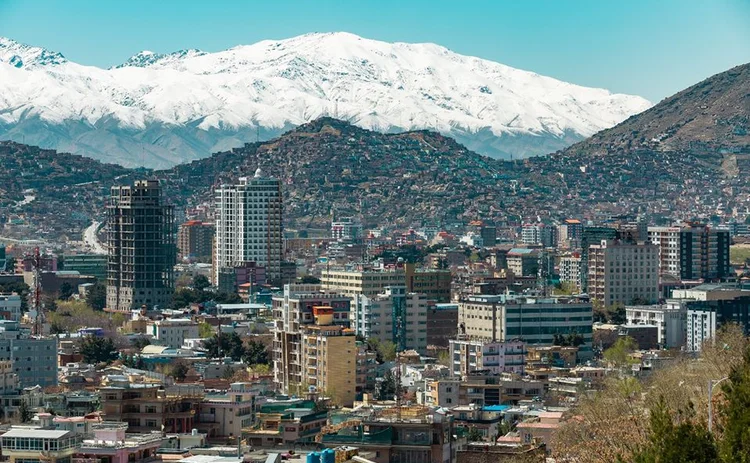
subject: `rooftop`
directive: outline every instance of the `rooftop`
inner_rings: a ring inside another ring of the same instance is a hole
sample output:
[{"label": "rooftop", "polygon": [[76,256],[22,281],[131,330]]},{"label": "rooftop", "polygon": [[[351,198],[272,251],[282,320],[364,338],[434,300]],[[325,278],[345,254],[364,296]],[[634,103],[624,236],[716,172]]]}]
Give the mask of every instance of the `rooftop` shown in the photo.
[{"label": "rooftop", "polygon": [[14,426],[9,431],[2,435],[2,437],[14,437],[33,438],[58,439],[73,433],[67,430],[59,430],[43,429],[31,427],[18,427]]}]

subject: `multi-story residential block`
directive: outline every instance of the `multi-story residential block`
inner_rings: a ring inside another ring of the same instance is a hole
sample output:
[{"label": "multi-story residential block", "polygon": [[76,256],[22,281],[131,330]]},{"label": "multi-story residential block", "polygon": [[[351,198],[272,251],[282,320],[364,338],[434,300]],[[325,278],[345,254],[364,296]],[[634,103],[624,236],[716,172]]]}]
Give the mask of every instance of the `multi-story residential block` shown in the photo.
[{"label": "multi-story residential block", "polygon": [[92,430],[91,435],[84,436],[78,448],[73,457],[72,461],[78,463],[108,462],[113,463],[142,463],[151,462],[158,458],[157,451],[168,438],[160,433],[139,434],[127,433],[128,427],[127,423],[105,421],[91,424]]},{"label": "multi-story residential block", "polygon": [[730,276],[729,249],[731,242],[730,231],[709,227],[703,224],[689,223],[678,226],[670,227],[648,227],[649,240],[659,247],[659,267],[660,275],[667,276],[680,280],[694,280],[698,279],[711,280],[721,279]]},{"label": "multi-story residential block", "polygon": [[329,397],[338,405],[351,407],[356,397],[358,349],[356,345],[356,338],[353,330],[333,324],[333,309],[329,307],[314,307],[314,313],[317,324],[305,326],[302,331],[302,370],[303,384],[310,390],[319,392]]},{"label": "multi-story residential block", "polygon": [[444,406],[449,407],[456,406],[475,405],[482,407],[506,404],[514,404],[521,400],[530,400],[543,395],[545,389],[542,381],[525,379],[513,374],[489,375],[482,372],[478,372],[460,379],[456,378],[444,379],[427,383],[425,398],[425,403],[432,406]]},{"label": "multi-story residential block", "polygon": [[407,293],[405,286],[386,287],[384,293],[371,297],[360,295],[355,295],[350,314],[352,325],[356,333],[366,339],[375,338],[379,340],[392,342],[396,345],[398,350],[412,349],[424,354],[427,348],[427,325],[428,303],[427,298],[423,294]]},{"label": "multi-story residential block", "polygon": [[5,320],[20,322],[22,314],[21,311],[21,307],[22,303],[21,298],[18,294],[0,294],[0,317]]},{"label": "multi-story residential block", "polygon": [[583,229],[583,225],[581,221],[577,219],[565,219],[558,227],[558,246],[562,248],[575,248],[579,247]]},{"label": "multi-story residential block", "polygon": [[546,247],[554,247],[557,243],[557,228],[552,225],[548,225],[541,223],[536,224],[526,224],[522,225],[521,238],[522,243],[529,245],[540,245]]},{"label": "multi-story residential block", "polygon": [[211,223],[207,223],[197,220],[191,220],[180,225],[177,237],[177,245],[179,253],[179,257],[183,259],[193,259],[203,262],[210,262],[213,251],[213,242],[215,234],[215,226]]},{"label": "multi-story residential block", "polygon": [[540,265],[540,252],[538,249],[524,248],[514,248],[507,252],[506,260],[508,270],[512,271],[515,276],[538,276]]},{"label": "multi-story residential block", "polygon": [[132,383],[122,386],[106,386],[100,388],[102,411],[109,420],[126,422],[130,432],[144,432],[159,431],[183,433],[191,432],[198,424],[197,414],[204,395],[202,387],[177,388],[176,387],[165,389],[159,384],[149,383]]},{"label": "multi-story residential block", "polygon": [[581,232],[580,245],[581,246],[580,276],[581,283],[580,287],[583,292],[588,291],[587,282],[588,282],[589,256],[589,249],[592,244],[600,245],[603,240],[614,240],[618,238],[618,233],[616,229],[607,227],[584,227]]},{"label": "multi-story residential block", "polygon": [[307,386],[304,381],[302,332],[305,325],[315,325],[315,308],[332,308],[331,319],[333,324],[348,328],[350,324],[351,299],[338,293],[322,291],[321,285],[305,284],[289,284],[284,287],[284,293],[273,297],[272,301],[274,322],[272,354],[274,365],[274,382],[277,390],[289,393],[298,393],[307,392]]},{"label": "multi-story residential block", "polygon": [[7,360],[12,362],[13,370],[16,374],[21,388],[37,386],[45,387],[58,385],[58,371],[57,338],[47,338],[29,337],[31,338],[0,339],[0,360]]},{"label": "multi-story residential block", "polygon": [[106,282],[108,269],[108,256],[105,254],[66,254],[63,261],[64,271],[77,271],[81,275],[94,276],[99,282]]},{"label": "multi-story residential block", "polygon": [[592,338],[593,310],[590,302],[568,297],[542,298],[500,295],[496,296],[477,295],[470,296],[459,304],[459,335],[465,335],[472,339],[497,342],[521,339],[529,346],[549,346],[553,345],[555,335],[567,335],[573,333],[580,334],[584,341],[579,347],[579,362],[592,358]]},{"label": "multi-story residential block", "polygon": [[304,443],[314,444],[316,435],[326,426],[328,419],[328,410],[315,410],[315,402],[311,400],[305,402],[298,398],[282,401],[269,401],[261,406],[254,427],[243,429],[243,437],[253,447],[275,448],[281,445],[292,446]]},{"label": "multi-story residential block", "polygon": [[480,236],[484,247],[492,247],[496,245],[497,241],[497,228],[494,226],[485,225],[480,228]]},{"label": "multi-story residential block", "polygon": [[580,255],[573,255],[569,256],[564,256],[559,259],[559,268],[560,282],[570,284],[580,291],[582,288],[582,277],[581,275],[582,259]]},{"label": "multi-story residential block", "polygon": [[448,347],[450,339],[456,337],[458,326],[458,303],[428,303],[427,312],[427,346]]},{"label": "multi-story residential block", "polygon": [[49,429],[42,429],[37,427],[23,426],[14,426],[0,438],[2,442],[3,457],[11,463],[30,463],[43,461],[50,463],[70,463],[72,457],[77,450],[82,440],[82,436],[72,431]]},{"label": "multi-story residential block", "polygon": [[149,307],[164,306],[170,302],[174,288],[174,266],[176,262],[176,249],[174,241],[173,220],[173,206],[165,204],[158,180],[135,181],[133,186],[112,187],[107,210],[108,274],[107,279],[107,308],[116,311],[128,311],[145,305]]},{"label": "multi-story residential block", "polygon": [[678,349],[684,346],[686,341],[686,333],[687,313],[685,301],[670,299],[665,304],[651,305],[645,305],[626,306],[626,316],[628,325],[652,325],[658,327],[657,336],[657,342],[662,348]]},{"label": "multi-story residential block", "polygon": [[495,375],[503,373],[511,373],[524,374],[526,359],[525,343],[517,339],[504,342],[488,342],[479,340],[463,339],[450,340],[449,354],[451,361],[451,377],[465,378],[475,372],[482,371]]},{"label": "multi-story residential block", "polygon": [[362,342],[357,342],[357,385],[356,390],[358,395],[366,391],[371,391],[375,389],[377,374],[377,353],[368,349],[366,343]]},{"label": "multi-story residential block", "polygon": [[206,395],[200,404],[198,420],[201,426],[206,432],[209,438],[221,438],[238,437],[242,435],[242,429],[250,427],[254,424],[255,412],[255,400],[256,394],[252,389],[252,383],[232,383],[227,391],[222,393],[211,393]]},{"label": "multi-story residential block", "polygon": [[237,292],[242,285],[250,284],[252,289],[267,284],[266,269],[254,262],[243,262],[241,263],[236,263],[231,266],[225,267],[218,269],[218,288],[220,292],[231,293]]},{"label": "multi-story residential block", "polygon": [[12,394],[17,394],[20,388],[18,376],[14,371],[12,360],[0,360],[0,395],[4,396]]},{"label": "multi-story residential block", "polygon": [[659,300],[658,247],[650,243],[627,243],[617,240],[604,240],[598,245],[590,245],[589,250],[588,281],[587,290],[592,300],[606,307],[637,303],[654,304]]},{"label": "multi-story residential block", "polygon": [[[241,177],[237,185],[223,185],[216,190],[216,231],[214,264],[216,270],[242,262],[254,262],[258,265],[265,267],[269,280],[274,281],[281,279],[281,265],[283,257],[283,246],[282,195],[280,180],[262,176],[259,168],[253,178]],[[213,284],[219,285],[216,279]]]},{"label": "multi-story residential block", "polygon": [[363,237],[363,226],[356,218],[350,217],[345,217],[337,221],[333,221],[331,225],[331,237],[335,240],[345,240],[352,241],[361,240]]},{"label": "multi-story residential block", "polygon": [[685,302],[687,310],[687,324],[686,347],[689,352],[699,352],[705,342],[715,337],[717,330],[727,323],[738,323],[746,334],[750,333],[750,296],[741,296],[733,299],[690,301]]},{"label": "multi-story residential block", "polygon": [[347,432],[324,434],[322,438],[322,445],[329,448],[352,444],[351,435],[359,435],[356,446],[361,450],[376,454],[372,459],[375,463],[408,462],[450,462],[455,460],[455,445],[452,437],[455,430],[452,415],[424,407],[405,408],[399,412],[394,409],[387,409],[359,420],[354,429]]},{"label": "multi-story residential block", "polygon": [[199,328],[198,324],[190,319],[183,318],[181,319],[167,319],[151,321],[147,324],[147,332],[152,335],[158,344],[176,349],[182,347],[185,339],[194,339],[199,337]]},{"label": "multi-story residential block", "polygon": [[354,269],[326,269],[322,271],[321,282],[324,289],[337,291],[348,296],[353,297],[358,294],[370,297],[383,293],[386,287],[405,286],[408,292],[424,294],[429,300],[434,300],[438,302],[450,302],[451,274],[450,270],[431,270],[418,269],[412,264],[404,264],[402,268],[381,270],[361,267]]}]

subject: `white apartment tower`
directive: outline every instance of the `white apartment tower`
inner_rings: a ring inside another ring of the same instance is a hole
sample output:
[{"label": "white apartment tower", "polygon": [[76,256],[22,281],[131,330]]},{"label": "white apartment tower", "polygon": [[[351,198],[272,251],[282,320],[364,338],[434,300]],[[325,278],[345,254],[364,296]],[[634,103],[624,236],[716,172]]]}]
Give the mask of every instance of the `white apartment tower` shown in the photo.
[{"label": "white apartment tower", "polygon": [[[278,280],[281,276],[281,264],[283,256],[282,219],[282,196],[280,180],[261,176],[261,170],[257,169],[253,178],[239,177],[239,183],[234,185],[223,185],[215,191],[216,207],[216,233],[215,238],[214,279],[218,280],[219,269],[243,262],[253,261],[260,266],[265,266],[269,280]],[[213,282],[218,286],[218,281]]]}]

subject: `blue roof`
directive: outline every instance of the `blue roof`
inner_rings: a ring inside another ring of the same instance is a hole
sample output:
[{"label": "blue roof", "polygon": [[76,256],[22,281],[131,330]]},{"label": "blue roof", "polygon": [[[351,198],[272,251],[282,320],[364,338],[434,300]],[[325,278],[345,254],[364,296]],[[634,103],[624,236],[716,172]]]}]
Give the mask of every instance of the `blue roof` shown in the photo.
[{"label": "blue roof", "polygon": [[484,406],[483,409],[485,411],[501,412],[511,408],[510,406],[506,405],[492,405],[488,406]]}]

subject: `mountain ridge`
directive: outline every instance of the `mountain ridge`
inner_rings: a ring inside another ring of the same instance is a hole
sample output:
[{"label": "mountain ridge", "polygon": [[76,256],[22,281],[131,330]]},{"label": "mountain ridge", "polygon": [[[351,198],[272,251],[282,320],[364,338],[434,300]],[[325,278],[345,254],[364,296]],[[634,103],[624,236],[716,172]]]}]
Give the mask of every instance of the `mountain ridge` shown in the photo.
[{"label": "mountain ridge", "polygon": [[[252,141],[272,138],[306,122],[325,115],[347,120],[364,128],[387,132],[431,129],[456,138],[474,151],[499,157],[521,157],[552,152],[651,106],[645,99],[572,84],[475,57],[459,55],[440,45],[378,42],[346,33],[309,34],[279,41],[268,40],[211,53],[190,49],[169,53],[141,52],[109,70],[69,62],[61,54],[51,67],[33,61],[44,49],[19,44],[0,49],[0,137],[135,166],[142,160],[153,167],[167,167]],[[19,67],[5,63],[21,49],[26,51],[25,64]]]}]

